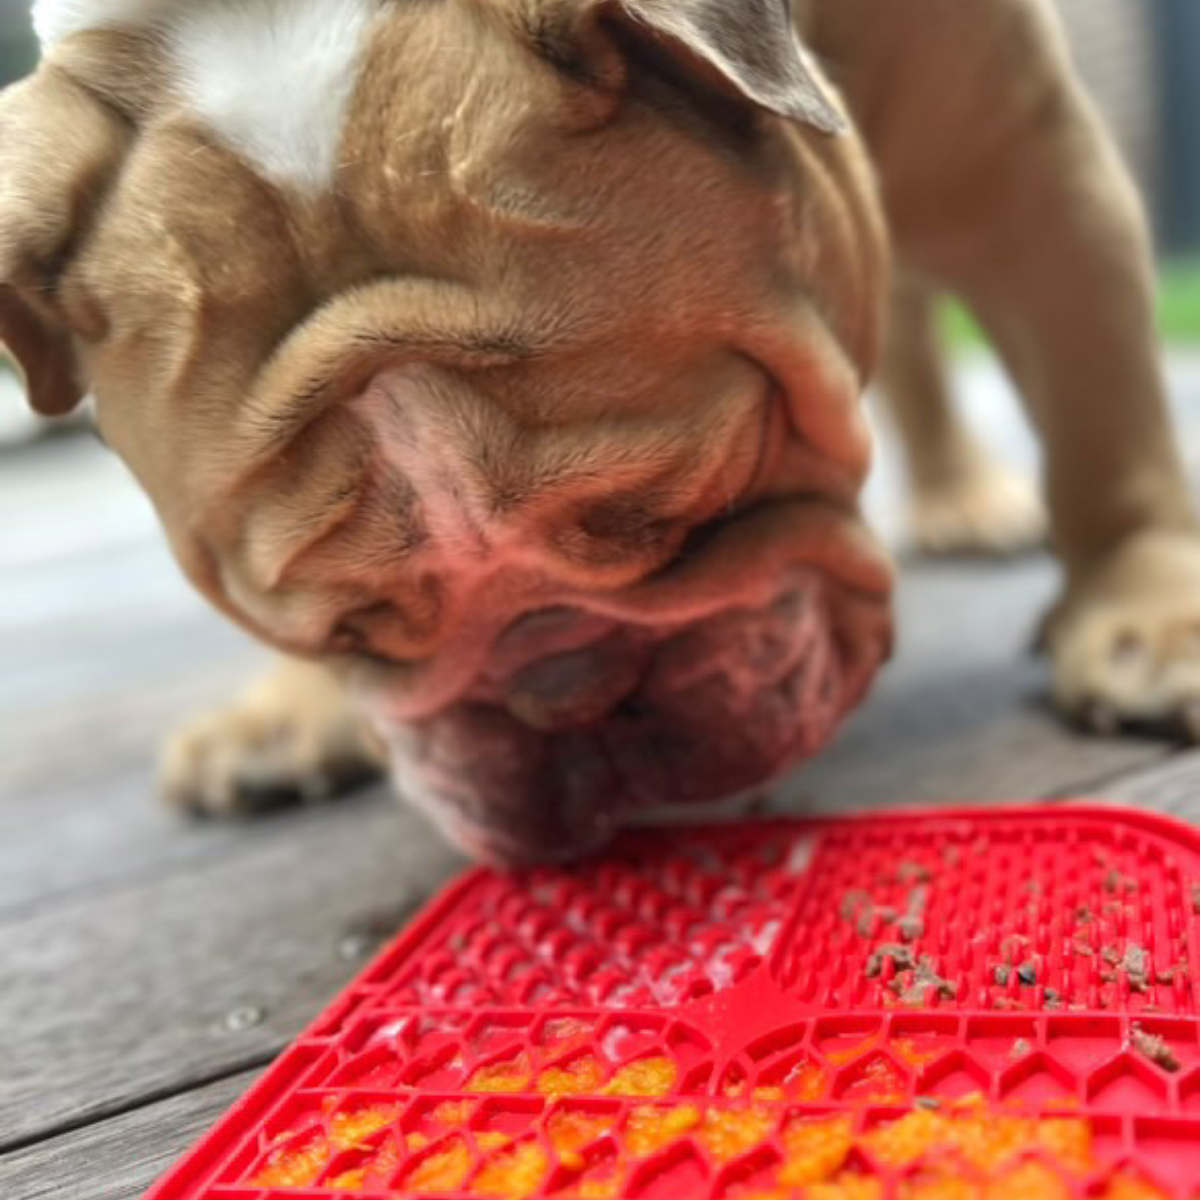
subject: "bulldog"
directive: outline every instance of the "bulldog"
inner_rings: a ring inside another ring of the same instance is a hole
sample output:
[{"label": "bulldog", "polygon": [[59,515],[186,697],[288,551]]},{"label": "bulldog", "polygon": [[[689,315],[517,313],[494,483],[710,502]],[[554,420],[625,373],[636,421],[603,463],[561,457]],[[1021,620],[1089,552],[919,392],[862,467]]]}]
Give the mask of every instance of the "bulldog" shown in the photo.
[{"label": "bulldog", "polygon": [[340,0],[38,0],[43,65],[0,100],[0,335],[21,360],[35,409],[62,414],[93,393],[102,434],[152,499],[182,570],[218,609],[286,657],[233,706],[185,730],[166,752],[165,791],[182,807],[232,813],[286,791],[316,797],[379,765],[469,853],[503,862],[561,859],[592,851],[634,813],[670,801],[705,802],[753,788],[818,750],[867,691],[891,644],[891,566],[858,512],[871,447],[861,397],[879,362],[912,460],[918,520],[931,543],[1004,543],[1036,534],[1039,514],[972,440],[949,407],[927,339],[931,290],[950,290],[978,314],[1020,387],[1045,450],[1045,501],[1065,587],[1044,631],[1059,705],[1094,722],[1200,732],[1200,537],[1167,419],[1154,335],[1151,257],[1136,195],[1070,71],[1057,24],[1037,0]]}]

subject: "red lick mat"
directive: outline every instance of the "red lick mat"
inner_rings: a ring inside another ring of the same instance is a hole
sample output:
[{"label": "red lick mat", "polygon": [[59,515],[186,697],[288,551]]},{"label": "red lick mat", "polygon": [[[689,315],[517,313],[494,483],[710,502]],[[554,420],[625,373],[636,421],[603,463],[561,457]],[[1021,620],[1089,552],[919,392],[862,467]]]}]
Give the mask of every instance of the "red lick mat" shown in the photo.
[{"label": "red lick mat", "polygon": [[405,1196],[680,1200],[1195,1200],[1200,1186],[1200,833],[1163,818],[1095,805],[905,813],[850,820],[649,832],[628,836],[608,859],[574,870],[543,870],[513,877],[475,870],[438,898],[300,1038],[223,1121],[148,1194],[149,1200],[366,1200]]}]

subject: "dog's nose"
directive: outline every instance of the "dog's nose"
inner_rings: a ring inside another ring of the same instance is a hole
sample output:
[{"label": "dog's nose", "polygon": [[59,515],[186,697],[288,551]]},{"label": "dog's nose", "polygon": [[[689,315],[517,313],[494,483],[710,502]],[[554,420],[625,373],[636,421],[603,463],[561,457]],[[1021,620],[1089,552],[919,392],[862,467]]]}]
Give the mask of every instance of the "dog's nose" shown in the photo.
[{"label": "dog's nose", "polygon": [[509,712],[527,725],[544,732],[556,732],[585,725],[602,717],[635,689],[642,675],[647,655],[646,641],[627,630],[617,629],[590,644],[535,661],[515,673],[503,686],[504,701]]}]

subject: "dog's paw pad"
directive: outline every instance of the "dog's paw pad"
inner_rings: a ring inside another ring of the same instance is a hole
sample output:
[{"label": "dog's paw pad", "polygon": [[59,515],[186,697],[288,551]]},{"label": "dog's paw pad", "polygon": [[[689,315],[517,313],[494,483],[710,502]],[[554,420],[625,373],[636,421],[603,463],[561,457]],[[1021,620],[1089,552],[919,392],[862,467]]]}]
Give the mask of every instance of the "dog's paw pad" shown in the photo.
[{"label": "dog's paw pad", "polygon": [[909,516],[909,540],[919,552],[934,556],[973,554],[1003,556],[1019,553],[1045,543],[1047,528],[1046,517],[1035,488],[1024,478],[992,463],[985,463],[949,481],[915,488]]},{"label": "dog's paw pad", "polygon": [[356,729],[349,726],[313,728],[285,715],[269,715],[235,706],[200,719],[180,730],[167,744],[160,768],[160,790],[170,806],[189,814],[216,817],[248,817],[283,807],[330,800],[378,776],[382,768],[377,754]]},{"label": "dog's paw pad", "polygon": [[1055,693],[1059,707],[1086,729],[1108,736],[1126,729],[1200,743],[1200,543],[1184,537],[1165,537],[1130,547],[1078,595],[1069,600],[1051,621],[1049,645],[1054,661]]}]

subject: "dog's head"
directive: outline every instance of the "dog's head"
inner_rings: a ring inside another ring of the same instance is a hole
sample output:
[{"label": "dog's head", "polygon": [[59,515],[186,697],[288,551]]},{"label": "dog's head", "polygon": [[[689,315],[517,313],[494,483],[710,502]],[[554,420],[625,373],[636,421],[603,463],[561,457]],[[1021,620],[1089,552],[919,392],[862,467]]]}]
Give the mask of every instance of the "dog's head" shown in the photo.
[{"label": "dog's head", "polygon": [[287,652],[326,659],[346,673],[393,750],[401,786],[476,851],[498,857],[565,855],[599,842],[630,807],[726,795],[756,784],[820,745],[867,686],[889,643],[889,570],[856,515],[869,450],[858,398],[875,350],[884,272],[883,240],[862,155],[833,98],[793,32],[782,0],[51,0],[36,5],[46,61],[0,102],[0,334],[23,362],[36,407],[62,413],[92,388],[103,433],[153,498],[178,559],[198,588],[239,623]]}]

